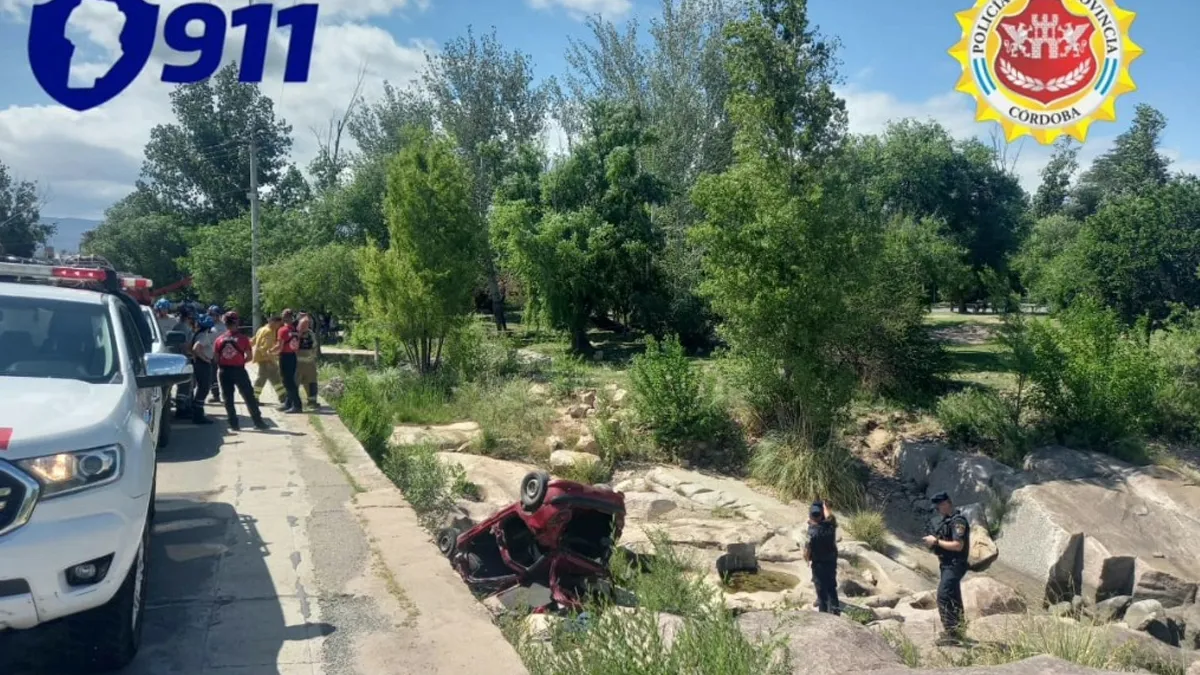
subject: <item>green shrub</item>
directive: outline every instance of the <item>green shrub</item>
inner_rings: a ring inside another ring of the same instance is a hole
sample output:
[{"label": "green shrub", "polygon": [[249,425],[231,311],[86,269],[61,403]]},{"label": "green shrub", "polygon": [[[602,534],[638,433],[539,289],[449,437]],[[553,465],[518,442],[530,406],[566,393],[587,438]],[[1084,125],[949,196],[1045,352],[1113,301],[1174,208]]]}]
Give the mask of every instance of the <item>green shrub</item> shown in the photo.
[{"label": "green shrub", "polygon": [[490,334],[487,327],[477,321],[470,321],[460,329],[451,334],[447,341],[445,369],[464,381],[471,382],[513,376],[521,371],[515,344],[507,336]]},{"label": "green shrub", "polygon": [[612,464],[603,460],[593,462],[577,462],[554,471],[558,477],[588,485],[594,485],[606,483],[612,479],[613,471]]},{"label": "green shrub", "polygon": [[1139,459],[1141,455],[1140,437],[1153,429],[1158,417],[1158,393],[1164,384],[1164,374],[1149,345],[1144,327],[1127,330],[1120,322],[1116,313],[1091,300],[1080,300],[1060,316],[1060,326],[1044,321],[1030,324],[1030,338],[1035,359],[1031,380],[1033,386],[1031,404],[1048,422],[1060,442],[1081,445],[1127,459]]},{"label": "green shrub", "polygon": [[865,496],[863,468],[847,449],[832,443],[813,447],[804,434],[796,432],[771,432],[754,446],[749,470],[753,477],[777,489],[783,498],[804,500],[825,499],[842,508],[854,508],[861,505]]},{"label": "green shrub", "polygon": [[367,453],[378,461],[385,456],[388,442],[394,429],[391,409],[386,405],[380,405],[383,395],[380,387],[365,369],[359,368],[347,373],[344,379],[345,388],[343,394],[335,403],[337,412],[353,435],[360,441]]},{"label": "green shrub", "polygon": [[550,382],[553,395],[559,398],[565,398],[588,386],[592,383],[586,362],[578,356],[564,355],[554,357],[550,370]]},{"label": "green shrub", "polygon": [[1012,465],[1019,464],[1028,450],[1027,435],[1016,419],[1017,413],[1014,405],[1002,396],[990,390],[972,387],[946,396],[938,401],[935,409],[936,415],[947,435],[949,441],[956,445],[980,450]]},{"label": "green shrub", "polygon": [[[636,561],[619,550],[610,564],[616,585],[629,590],[638,598],[638,610],[626,611],[600,599],[589,602],[585,614],[566,619],[551,633],[549,646],[532,641],[517,621],[507,633],[514,642],[532,675],[625,675],[632,672],[641,675],[715,674],[728,675],[783,675],[792,672],[788,653],[780,640],[751,641],[740,631],[732,613],[726,609],[717,589],[705,582],[699,573],[659,535],[651,533],[653,553]],[[662,639],[658,613],[665,612],[684,618],[671,646]]]},{"label": "green shrub", "polygon": [[645,353],[634,358],[629,372],[633,407],[639,421],[649,428],[656,444],[676,457],[694,459],[697,451],[694,444],[713,442],[719,444],[733,436],[729,417],[715,403],[712,380],[687,357],[678,339],[673,336],[661,342],[647,336]]},{"label": "green shrub", "polygon": [[846,533],[853,539],[862,542],[873,550],[882,552],[886,551],[888,531],[881,513],[874,511],[861,510],[853,513],[849,516],[844,525]]},{"label": "green shrub", "polygon": [[1182,440],[1194,440],[1200,433],[1200,313],[1188,313],[1175,316],[1164,329],[1153,333],[1150,343],[1153,353],[1164,373],[1164,383],[1158,390],[1156,399],[1157,417],[1156,430],[1161,436]]},{"label": "green shrub", "polygon": [[428,529],[437,527],[439,516],[447,511],[453,504],[458,491],[465,489],[466,480],[461,467],[442,463],[437,456],[437,448],[427,445],[395,446],[389,448],[380,463],[382,471],[400,490]]}]

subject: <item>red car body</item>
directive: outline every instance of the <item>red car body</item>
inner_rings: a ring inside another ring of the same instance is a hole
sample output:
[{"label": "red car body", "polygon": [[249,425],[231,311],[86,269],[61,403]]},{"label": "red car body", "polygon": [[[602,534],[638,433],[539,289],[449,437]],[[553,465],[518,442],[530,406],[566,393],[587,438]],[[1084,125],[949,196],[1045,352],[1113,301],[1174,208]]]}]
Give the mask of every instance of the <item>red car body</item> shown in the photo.
[{"label": "red car body", "polygon": [[[545,473],[530,473],[522,483],[522,500],[499,511],[486,520],[462,533],[450,528],[439,533],[438,546],[475,594],[484,597],[518,586],[542,585],[550,589],[552,602],[563,608],[578,608],[582,592],[609,576],[607,564],[624,527],[625,506],[623,493],[566,480],[552,480]],[[533,483],[539,494],[531,493]]]}]

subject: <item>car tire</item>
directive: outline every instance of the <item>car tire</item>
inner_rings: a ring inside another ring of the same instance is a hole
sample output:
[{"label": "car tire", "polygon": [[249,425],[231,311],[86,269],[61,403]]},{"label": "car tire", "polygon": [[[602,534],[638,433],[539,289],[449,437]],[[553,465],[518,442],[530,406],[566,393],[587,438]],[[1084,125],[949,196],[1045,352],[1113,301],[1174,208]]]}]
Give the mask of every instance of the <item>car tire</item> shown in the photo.
[{"label": "car tire", "polygon": [[117,593],[106,604],[68,619],[70,645],[79,650],[80,665],[86,673],[112,673],[125,667],[133,661],[140,647],[144,621],[147,556],[149,552],[150,524],[149,519],[144,530],[137,555]]},{"label": "car tire", "polygon": [[457,551],[457,540],[460,533],[458,529],[453,527],[440,530],[437,537],[437,545],[440,552],[449,559]]},{"label": "car tire", "polygon": [[541,506],[547,496],[550,477],[548,473],[541,471],[534,471],[527,474],[522,480],[520,488],[521,502],[523,508],[528,512],[534,512]]}]

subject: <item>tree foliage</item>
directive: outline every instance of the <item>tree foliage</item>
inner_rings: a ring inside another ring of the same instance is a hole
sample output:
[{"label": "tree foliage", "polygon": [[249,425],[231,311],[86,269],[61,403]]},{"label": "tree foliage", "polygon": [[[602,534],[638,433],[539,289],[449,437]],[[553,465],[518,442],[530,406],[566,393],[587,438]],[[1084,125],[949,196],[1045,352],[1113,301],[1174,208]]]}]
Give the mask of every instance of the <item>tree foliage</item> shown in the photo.
[{"label": "tree foliage", "polygon": [[441,365],[445,340],[460,327],[471,309],[471,291],[480,274],[479,257],[484,238],[471,199],[471,174],[458,154],[451,138],[420,130],[412,130],[409,144],[390,162],[386,200],[390,239],[389,249],[364,248],[360,260],[363,291],[356,306],[368,332],[393,347],[402,349],[405,356],[422,374],[434,371]]},{"label": "tree foliage", "polygon": [[54,234],[54,226],[41,223],[40,216],[40,201],[36,185],[32,182],[18,180],[12,176],[8,167],[0,161],[0,254],[29,257]]},{"label": "tree foliage", "polygon": [[137,204],[136,193],[106,210],[104,221],[87,235],[81,245],[81,253],[103,256],[118,269],[150,278],[157,287],[167,286],[186,276],[180,268],[177,260],[185,255],[188,246],[185,228],[171,215],[148,212]]},{"label": "tree foliage", "polygon": [[191,224],[209,224],[237,217],[249,208],[250,159],[248,142],[252,137],[256,142],[259,185],[268,190],[283,182],[283,188],[296,189],[297,174],[289,171],[289,154],[292,143],[290,125],[275,116],[273,100],[261,93],[257,86],[238,82],[238,64],[230,63],[210,79],[177,87],[170,95],[175,122],[155,126],[145,150],[142,178],[143,187],[155,195],[161,208]]},{"label": "tree foliage", "polygon": [[358,248],[344,243],[333,243],[322,246],[305,248],[283,257],[262,269],[260,273],[263,297],[267,307],[276,310],[286,307],[296,307],[319,313],[334,313],[352,306],[354,298],[360,295],[362,287],[358,269],[360,254]]},{"label": "tree foliage", "polygon": [[[588,134],[565,161],[542,177],[539,196],[528,182],[507,184],[504,193],[516,198],[496,206],[492,224],[493,235],[504,247],[505,259],[513,266],[555,327],[570,331],[573,350],[584,354],[592,349],[586,334],[591,318],[612,312],[621,318],[644,317],[660,302],[660,284],[653,262],[663,246],[662,235],[652,222],[650,208],[664,199],[663,184],[640,165],[639,150],[653,141],[639,109],[600,102],[592,105]],[[533,167],[526,155],[525,174]]]}]

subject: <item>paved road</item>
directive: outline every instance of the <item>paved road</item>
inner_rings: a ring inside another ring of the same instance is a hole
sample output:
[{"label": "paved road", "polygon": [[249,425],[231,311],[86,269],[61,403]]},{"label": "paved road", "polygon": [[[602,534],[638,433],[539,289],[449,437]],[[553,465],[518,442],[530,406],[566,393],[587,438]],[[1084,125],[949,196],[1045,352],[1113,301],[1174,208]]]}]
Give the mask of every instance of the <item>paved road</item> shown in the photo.
[{"label": "paved road", "polygon": [[[351,500],[354,490],[307,427],[303,416],[282,421],[276,413],[270,431],[245,430],[232,434],[222,422],[201,428],[184,422],[175,425],[172,443],[161,455],[158,478],[158,510],[151,551],[144,645],[138,659],[123,675],[354,675],[361,674],[463,672],[434,662],[439,656],[424,654],[415,614],[387,573],[383,573]],[[70,673],[52,659],[71,647],[57,641],[58,631],[45,629],[0,639],[0,673],[24,675]],[[21,656],[26,663],[4,666],[4,656]]]}]

